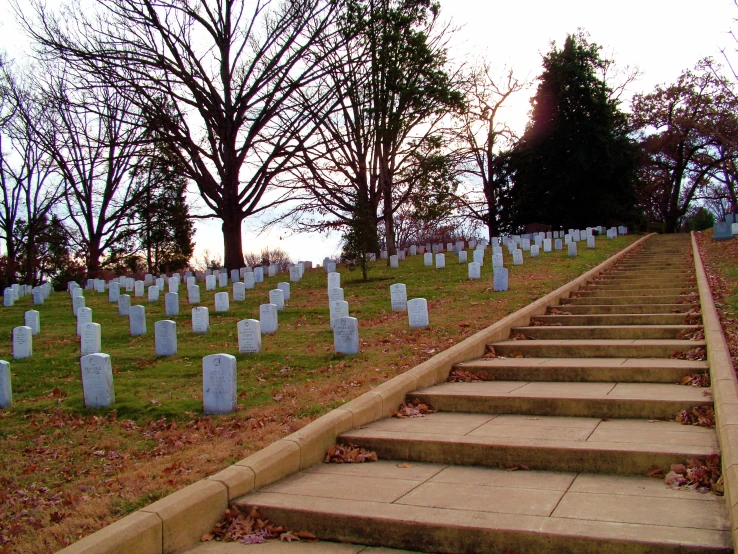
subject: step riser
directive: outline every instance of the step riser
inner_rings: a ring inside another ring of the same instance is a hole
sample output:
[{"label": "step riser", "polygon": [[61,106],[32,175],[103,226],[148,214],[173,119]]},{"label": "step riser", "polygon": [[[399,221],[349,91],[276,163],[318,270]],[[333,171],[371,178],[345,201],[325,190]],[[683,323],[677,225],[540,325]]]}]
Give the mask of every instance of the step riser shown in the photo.
[{"label": "step riser", "polygon": [[733,551],[725,549],[706,549],[673,544],[601,539],[591,537],[571,535],[558,535],[552,532],[533,532],[502,528],[475,528],[471,519],[468,525],[447,525],[381,517],[346,515],[285,508],[260,502],[258,506],[238,503],[247,508],[257,507],[261,515],[273,522],[291,529],[308,529],[324,540],[407,550],[414,552],[443,552],[451,554],[519,552],[524,553],[547,553],[588,554],[597,553],[618,554],[723,554]]},{"label": "step riser", "polygon": [[561,299],[561,305],[628,305],[651,304],[677,304],[684,300],[690,300],[689,297],[683,297],[679,295],[660,295],[658,296],[609,296],[587,297],[579,297],[565,298]]},{"label": "step riser", "polygon": [[628,346],[604,344],[582,345],[537,345],[535,340],[519,340],[513,345],[506,344],[502,346],[498,343],[492,345],[498,355],[508,357],[517,357],[517,353],[522,353],[523,357],[550,358],[612,358],[617,357],[640,358],[670,358],[674,352],[685,352],[703,345],[695,341],[683,341],[687,344],[677,346],[669,345],[632,345]]},{"label": "step riser", "polygon": [[560,310],[576,314],[647,314],[670,313],[686,313],[695,306],[692,304],[649,304],[645,305],[570,305],[562,306]]},{"label": "step riser", "polygon": [[597,367],[589,368],[565,368],[527,367],[493,368],[482,367],[476,368],[466,363],[461,369],[473,373],[478,371],[491,376],[494,380],[511,381],[564,382],[619,382],[642,383],[679,383],[682,378],[696,372],[674,368],[601,368]]},{"label": "step riser", "polygon": [[645,326],[633,328],[603,327],[586,327],[582,326],[566,327],[553,326],[545,327],[536,327],[513,328],[513,332],[520,332],[530,339],[554,340],[603,339],[678,339],[680,333],[697,331],[697,327],[689,327],[683,326],[674,328],[653,326]]},{"label": "step riser", "polygon": [[532,317],[532,321],[539,321],[545,323],[559,323],[565,326],[610,325],[676,325],[683,324],[685,319],[685,314],[679,313],[677,314],[633,314],[629,315],[625,314],[601,315],[545,315]]},{"label": "step riser", "polygon": [[694,288],[663,288],[656,291],[650,292],[639,291],[630,289],[609,289],[605,290],[593,289],[581,289],[576,292],[580,295],[589,298],[596,297],[631,296],[646,297],[658,295],[679,296],[687,296],[696,291]]},{"label": "step riser", "polygon": [[616,398],[611,400],[578,398],[497,397],[481,396],[477,397],[467,396],[438,395],[418,393],[410,393],[407,397],[429,403],[437,410],[447,412],[459,412],[489,414],[502,414],[567,417],[589,417],[623,419],[673,419],[679,411],[699,405],[713,405],[708,396],[701,402],[687,401],[666,401],[622,399]]},{"label": "step riser", "polygon": [[706,451],[701,456],[689,451],[682,451],[677,447],[670,453],[621,450],[572,449],[542,444],[536,447],[497,443],[493,446],[460,442],[435,442],[401,439],[388,440],[380,438],[367,438],[355,439],[348,435],[345,440],[368,450],[375,451],[380,459],[395,459],[444,464],[492,467],[525,465],[532,470],[602,473],[622,475],[645,475],[653,464],[669,468],[671,464],[682,463],[688,457],[705,457],[712,452]]},{"label": "step riser", "polygon": [[590,287],[600,291],[617,290],[631,290],[635,288],[639,291],[648,291],[652,290],[659,291],[667,288],[684,287],[688,288],[693,287],[690,283],[684,282],[661,284],[639,284],[637,288],[632,286],[629,284],[623,284],[613,283],[606,281],[595,281],[588,285]]}]

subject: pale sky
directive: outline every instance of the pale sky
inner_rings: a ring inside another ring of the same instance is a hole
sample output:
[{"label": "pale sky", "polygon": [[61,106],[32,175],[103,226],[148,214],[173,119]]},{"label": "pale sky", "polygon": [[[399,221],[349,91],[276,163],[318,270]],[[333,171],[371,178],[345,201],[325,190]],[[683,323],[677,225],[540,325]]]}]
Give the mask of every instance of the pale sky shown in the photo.
[{"label": "pale sky", "polygon": [[[732,20],[738,16],[738,9],[732,0],[621,0],[617,3],[588,0],[517,0],[513,2],[494,2],[475,0],[441,0],[442,18],[449,18],[458,30],[452,41],[450,56],[455,63],[470,62],[482,54],[501,71],[505,66],[513,68],[516,75],[533,79],[541,73],[541,55],[549,51],[552,39],[560,46],[567,35],[581,28],[589,33],[591,41],[603,46],[605,55],[615,60],[618,65],[638,66],[643,74],[631,87],[629,94],[651,91],[656,84],[673,82],[683,70],[692,67],[706,55],[721,59],[720,48],[734,49],[735,44],[727,32],[738,27]],[[264,236],[257,236],[253,229],[258,226],[247,221],[244,226],[244,250],[257,251],[264,246],[284,248],[294,259],[319,261],[338,252],[338,237],[291,235],[289,231],[275,230]],[[16,59],[22,58],[24,41],[12,19],[8,0],[0,0],[0,48]],[[206,248],[215,253],[222,253],[222,235],[219,221],[197,222],[196,257]],[[521,132],[526,124],[530,96],[535,92],[535,85],[511,100],[503,115],[512,127]]]}]

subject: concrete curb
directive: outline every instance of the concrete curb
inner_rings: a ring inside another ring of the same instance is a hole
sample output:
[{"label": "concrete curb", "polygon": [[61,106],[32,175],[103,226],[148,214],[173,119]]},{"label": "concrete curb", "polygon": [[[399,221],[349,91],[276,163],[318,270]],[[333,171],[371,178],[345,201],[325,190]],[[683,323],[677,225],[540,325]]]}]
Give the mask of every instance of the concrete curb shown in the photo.
[{"label": "concrete curb", "polygon": [[694,234],[692,233],[692,242],[695,265],[695,270],[700,299],[705,338],[707,345],[707,357],[710,366],[711,388],[713,396],[717,432],[721,451],[725,496],[730,517],[734,545],[738,545],[738,381],[712,295]]},{"label": "concrete curb", "polygon": [[445,381],[454,364],[482,357],[488,343],[507,339],[513,327],[528,325],[532,316],[544,314],[548,307],[559,305],[560,300],[581,287],[614,264],[622,257],[642,245],[651,235],[647,235],[570,282],[406,372],[382,384],[310,423],[298,431],[276,442],[212,476],[184,488],[118,521],[62,550],[59,554],[170,554],[181,551],[195,543],[219,520],[229,503],[247,493],[322,461],[326,450],[335,443],[338,434],[388,416],[403,402],[406,394],[419,388],[434,385]]}]

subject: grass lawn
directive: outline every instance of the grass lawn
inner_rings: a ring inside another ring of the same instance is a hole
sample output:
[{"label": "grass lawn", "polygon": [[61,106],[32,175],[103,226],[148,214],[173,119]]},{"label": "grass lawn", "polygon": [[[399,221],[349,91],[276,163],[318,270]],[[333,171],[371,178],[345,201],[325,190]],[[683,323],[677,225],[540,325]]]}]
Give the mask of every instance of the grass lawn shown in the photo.
[{"label": "grass lawn", "polygon": [[[130,337],[127,317],[117,316],[117,305],[108,302],[107,294],[85,291],[86,305],[93,309],[93,321],[102,325],[102,350],[112,357],[116,403],[114,410],[84,410],[79,371],[79,345],[68,292],[54,292],[43,306],[33,306],[30,294],[11,307],[0,307],[0,358],[11,362],[14,406],[0,414],[0,552],[52,552],[148,503],[215,472],[305,425],[311,420],[412,367],[571,280],[640,237],[628,236],[610,240],[599,237],[595,251],[580,242],[578,258],[568,258],[565,250],[530,259],[526,253],[524,266],[514,266],[505,249],[505,263],[510,272],[510,292],[493,293],[491,277],[491,251],[487,249],[481,281],[467,280],[467,264],[457,264],[455,254],[446,254],[446,269],[423,268],[423,255],[410,257],[395,270],[378,263],[370,273],[370,282],[362,282],[360,272],[339,267],[345,299],[359,322],[361,353],[355,356],[335,356],[329,321],[326,274],[322,268],[306,271],[302,282],[292,284],[292,298],[279,316],[279,332],[264,336],[262,354],[237,354],[236,321],[247,318],[258,319],[259,304],[268,302],[268,291],[289,278],[283,273],[248,291],[246,302],[230,302],[230,313],[215,314],[213,294],[201,283],[201,304],[210,308],[210,333],[193,335],[185,285],[180,287],[180,316],[165,318],[163,293],[156,304],[132,297],[132,304],[146,305],[148,335]],[[215,353],[232,353],[238,360],[238,411],[230,416],[202,417],[202,357]],[[389,286],[398,282],[406,283],[408,298],[423,297],[428,301],[431,329],[410,330],[406,313],[391,312]],[[32,358],[12,361],[11,328],[23,324],[24,311],[36,308],[41,314],[41,333],[34,338]],[[154,353],[153,323],[164,318],[177,321],[179,352],[175,357],[157,358]]]}]

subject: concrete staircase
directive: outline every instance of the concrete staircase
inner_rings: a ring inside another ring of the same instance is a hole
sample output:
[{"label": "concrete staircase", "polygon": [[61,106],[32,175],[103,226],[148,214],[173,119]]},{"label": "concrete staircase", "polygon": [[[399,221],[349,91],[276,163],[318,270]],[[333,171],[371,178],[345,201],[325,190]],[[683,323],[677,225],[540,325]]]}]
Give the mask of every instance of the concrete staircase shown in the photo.
[{"label": "concrete staircase", "polygon": [[685,339],[700,328],[687,313],[697,303],[689,238],[685,236],[658,236],[547,314],[533,318],[529,326],[513,329],[512,339],[491,344],[489,356],[456,366],[484,380],[471,382],[450,382],[416,391],[408,396],[431,404],[439,412],[412,419],[387,418],[343,434],[339,440],[378,452],[379,463],[318,465],[238,499],[242,506],[258,506],[261,515],[293,529],[308,530],[325,540],[433,552],[466,553],[615,552],[731,552],[733,548],[724,498],[689,490],[674,490],[645,475],[654,464],[668,472],[671,465],[720,452],[714,430],[673,422],[678,410],[713,403],[708,389],[677,384],[684,376],[708,372],[708,362],[676,359],[672,356],[705,346],[703,341]]}]

